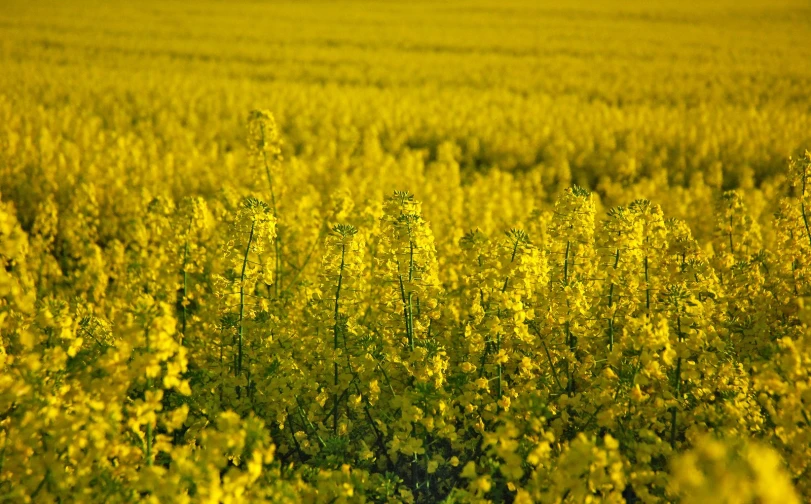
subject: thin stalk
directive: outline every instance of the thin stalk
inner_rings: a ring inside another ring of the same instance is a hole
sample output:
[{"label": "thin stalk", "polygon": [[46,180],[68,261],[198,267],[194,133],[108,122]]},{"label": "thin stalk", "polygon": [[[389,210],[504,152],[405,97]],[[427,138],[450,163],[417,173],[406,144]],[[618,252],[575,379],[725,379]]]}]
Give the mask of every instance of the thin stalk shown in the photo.
[{"label": "thin stalk", "polygon": [[809,241],[809,245],[811,245],[811,228],[809,224],[809,218],[807,214],[805,205],[804,201],[801,201],[801,210],[802,216],[804,223],[805,228]]},{"label": "thin stalk", "polygon": [[567,241],[566,249],[565,253],[564,270],[564,284],[568,285],[568,262],[571,242]]},{"label": "thin stalk", "polygon": [[809,218],[806,211],[805,202],[807,183],[808,178],[806,170],[804,168],[802,179],[802,193],[800,198],[801,206],[801,211],[804,224],[807,236],[809,240],[809,245],[811,245],[811,228],[809,224]]},{"label": "thin stalk", "polygon": [[[267,157],[267,153],[263,148],[262,150],[263,162],[266,173],[270,193],[271,197],[271,207],[273,211],[274,217],[277,217],[276,202],[273,179]],[[263,146],[265,141],[265,131],[264,124],[260,125]]]},{"label": "thin stalk", "polygon": [[[571,368],[568,362],[567,362],[566,366],[568,382],[567,385],[569,395],[573,394],[575,389],[574,382],[574,370],[572,365]],[[570,327],[570,321],[567,320],[565,323],[565,327],[566,341],[569,348],[573,354],[575,350],[574,343],[571,332]]]},{"label": "thin stalk", "polygon": [[6,452],[8,445],[8,438],[7,435],[4,439],[4,442],[2,450],[0,450],[0,473],[2,473],[5,466]]},{"label": "thin stalk", "polygon": [[803,217],[803,223],[805,226],[805,233],[808,238],[808,244],[811,245],[811,225],[809,225],[809,220],[808,213],[805,208],[805,195],[808,184],[808,172],[805,170],[809,169],[807,167],[803,169],[802,179],[803,183],[803,190],[800,196],[800,211]]},{"label": "thin stalk", "polygon": [[38,300],[42,299],[43,289],[42,282],[43,284],[43,279],[44,261],[41,261],[38,270],[37,274],[36,289],[36,299]]},{"label": "thin stalk", "polygon": [[410,313],[411,295],[406,296],[402,274],[398,275],[401,298],[404,306],[403,311],[409,348],[413,351],[414,347],[413,335],[411,327],[411,317]]},{"label": "thin stalk", "polygon": [[224,392],[223,387],[223,373],[224,365],[223,367],[224,357],[224,345],[222,333],[224,331],[221,331],[220,343],[219,348],[220,352],[219,353],[219,365],[220,382],[218,386],[219,391],[219,395],[220,405],[224,404],[223,403],[223,396]]},{"label": "thin stalk", "polygon": [[[498,361],[497,368],[497,396],[499,401],[502,397],[503,393],[502,386],[503,364]],[[497,359],[501,349],[501,340],[502,334],[498,332],[496,339],[496,353]],[[515,240],[513,250],[511,256],[510,264],[512,264],[516,258],[519,241]],[[507,289],[510,277],[508,275],[505,279],[501,292],[505,293]],[[497,402],[497,412],[500,412],[500,406]],[[499,308],[499,316],[501,316]]]},{"label": "thin stalk", "polygon": [[730,253],[734,253],[734,249],[733,234],[732,230],[733,228],[732,215],[730,214],[728,218],[729,229],[728,236],[729,245],[730,249]]},{"label": "thin stalk", "polygon": [[409,243],[409,261],[408,278],[409,282],[413,281],[414,265],[414,245],[411,240]]},{"label": "thin stalk", "polygon": [[301,450],[300,444],[296,438],[295,433],[292,422],[290,419],[291,416],[287,407],[286,406],[285,411],[288,421],[285,422],[285,426],[290,426],[290,432],[291,438],[294,444],[296,451],[299,455],[299,459],[304,459],[304,455]]},{"label": "thin stalk", "polygon": [[561,383],[559,379],[552,360],[551,355],[545,342],[542,338],[540,331],[536,329],[536,334],[539,338],[543,347],[553,375],[553,377],[558,387],[562,392],[565,390]]},{"label": "thin stalk", "polygon": [[[612,313],[611,316],[608,320],[609,346],[610,351],[613,351],[614,337],[614,319]],[[609,289],[608,305],[609,309],[613,308],[613,296],[615,284],[612,282]],[[620,250],[619,247],[616,251],[614,266],[614,270],[618,269],[617,268],[620,257]]]},{"label": "thin stalk", "polygon": [[51,477],[51,470],[46,468],[46,473],[44,477],[31,494],[31,499],[36,499],[36,498],[45,486],[49,481]]},{"label": "thin stalk", "polygon": [[278,299],[279,293],[279,287],[281,283],[282,279],[282,262],[281,235],[279,235],[277,230],[277,236],[274,241],[275,257],[276,257],[275,264],[275,278],[273,283],[274,289],[274,296]]},{"label": "thin stalk", "polygon": [[183,276],[183,283],[181,304],[182,310],[181,333],[181,346],[185,339],[187,324],[187,318],[186,299],[188,292],[188,276],[187,272],[189,248],[189,238],[193,221],[193,216],[190,218],[184,247],[183,264],[182,270]]},{"label": "thin stalk", "polygon": [[[146,460],[147,466],[153,466],[153,456],[152,452],[153,448],[153,431],[152,424],[150,421],[146,427]],[[146,350],[147,354],[151,353],[150,344],[149,329],[147,325],[145,329],[145,334]],[[152,379],[147,375],[146,382],[146,390],[151,391],[153,387]]]},{"label": "thin stalk", "polygon": [[248,241],[245,251],[244,256],[240,279],[240,288],[239,292],[240,296],[239,309],[238,342],[238,354],[236,370],[236,375],[238,376],[242,373],[243,353],[243,337],[244,329],[243,325],[245,302],[245,280],[249,255],[255,232],[255,220],[252,224]]},{"label": "thin stalk", "polygon": [[[671,409],[671,424],[670,441],[671,447],[675,448],[675,443],[677,428],[677,407],[675,404]],[[680,377],[681,371],[682,358],[678,356],[677,361],[676,372],[674,381],[675,395],[677,399],[680,395],[681,387],[681,381]],[[682,337],[680,315],[677,320],[677,333],[679,342],[682,342]]]},{"label": "thin stalk", "polygon": [[[497,368],[497,396],[499,401],[502,397],[503,392],[502,389],[502,373],[503,371],[501,362],[499,362]],[[496,354],[497,359],[501,348],[501,333],[498,333],[496,343]],[[497,402],[497,412],[500,412],[501,407]]]},{"label": "thin stalk", "polygon": [[649,259],[647,255],[644,258],[644,273],[646,285],[646,310],[650,313],[651,302],[651,298],[650,296],[651,292],[649,280]]},{"label": "thin stalk", "polygon": [[414,349],[414,332],[413,309],[413,301],[414,293],[409,291],[408,295],[407,310],[408,314],[409,342],[409,347],[412,352]]},{"label": "thin stalk", "polygon": [[[412,352],[414,349],[414,335],[413,312],[413,292],[409,292],[408,295],[407,306],[408,320],[407,322],[409,330],[409,347]],[[409,238],[409,258],[408,279],[411,283],[414,279],[414,243],[411,238],[412,234],[411,226],[409,221],[407,221],[407,227]],[[401,283],[401,289],[402,287],[402,281]]]},{"label": "thin stalk", "polygon": [[[333,334],[334,338],[334,350],[339,349],[339,303],[341,290],[342,286],[343,272],[345,265],[345,255],[346,245],[342,242],[341,251],[341,260],[335,297]],[[333,363],[334,369],[334,383],[335,389],[333,398],[335,407],[335,414],[333,417],[333,434],[337,434],[339,412],[337,388],[339,383],[339,373],[337,360]]]},{"label": "thin stalk", "polygon": [[377,361],[376,366],[381,372],[382,373],[388,387],[393,397],[397,397],[397,394],[391,383],[391,381],[387,373],[381,363],[382,362],[378,362]]},{"label": "thin stalk", "polygon": [[[277,221],[277,237],[274,243],[276,262],[275,267],[274,290],[274,294],[277,298],[280,291],[278,291],[282,276],[281,274],[282,264],[281,235],[278,229],[278,216],[273,179],[268,160],[266,151],[262,149],[263,162],[266,173],[271,199],[271,207],[274,217]],[[264,124],[260,124],[262,138],[263,145],[265,141],[265,131]]]},{"label": "thin stalk", "polygon": [[323,226],[316,240],[312,243],[306,256],[300,268],[296,272],[293,277],[282,291],[281,296],[284,296],[295,284],[301,274],[308,265],[318,243],[320,243],[327,231],[327,227]]},{"label": "thin stalk", "polygon": [[[567,391],[570,396],[574,393],[574,379],[573,366],[567,359],[566,363],[567,385]],[[564,262],[564,285],[567,286],[569,281],[569,259],[571,242],[567,240]],[[565,336],[566,344],[573,353],[574,351],[574,346],[570,326],[570,322],[567,314],[567,319],[564,325]]]},{"label": "thin stalk", "polygon": [[309,427],[322,447],[327,445],[318,433],[318,431],[312,423],[306,416],[299,400],[298,396],[294,396],[296,403],[297,407],[297,411],[302,421],[302,423],[305,428]]}]

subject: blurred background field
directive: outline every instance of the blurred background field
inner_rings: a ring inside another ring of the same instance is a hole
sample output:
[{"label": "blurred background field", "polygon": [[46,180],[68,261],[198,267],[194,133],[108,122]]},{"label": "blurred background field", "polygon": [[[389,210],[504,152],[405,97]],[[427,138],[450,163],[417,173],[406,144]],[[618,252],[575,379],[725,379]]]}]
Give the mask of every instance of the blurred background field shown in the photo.
[{"label": "blurred background field", "polygon": [[[3,195],[30,194],[50,189],[31,186],[59,174],[58,186],[86,176],[107,186],[143,186],[177,195],[215,192],[223,178],[247,181],[243,160],[245,111],[258,107],[272,110],[283,132],[285,154],[306,164],[325,186],[342,177],[366,177],[363,167],[377,165],[382,189],[405,185],[420,194],[420,176],[409,163],[431,163],[443,142],[452,146],[465,186],[495,174],[530,206],[574,182],[596,190],[610,207],[641,194],[661,202],[669,213],[684,216],[683,193],[669,189],[696,186],[692,199],[715,190],[780,183],[787,157],[811,143],[811,8],[805,1],[637,2],[252,2],[55,2],[6,0],[0,15],[0,133]],[[123,174],[109,169],[110,164],[127,167]]]}]

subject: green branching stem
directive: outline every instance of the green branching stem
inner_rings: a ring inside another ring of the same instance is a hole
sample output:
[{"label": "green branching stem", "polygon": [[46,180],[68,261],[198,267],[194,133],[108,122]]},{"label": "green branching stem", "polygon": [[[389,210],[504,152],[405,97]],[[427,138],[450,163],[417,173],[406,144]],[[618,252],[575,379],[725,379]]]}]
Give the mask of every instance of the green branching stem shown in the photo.
[{"label": "green branching stem", "polygon": [[322,448],[326,446],[326,443],[323,439],[319,434],[318,431],[313,424],[309,419],[305,413],[300,400],[298,396],[294,396],[296,403],[297,407],[297,411],[302,422],[302,424],[305,428],[309,427],[309,429],[313,434],[313,435],[318,441]]},{"label": "green branching stem", "polygon": [[280,296],[283,297],[287,293],[295,286],[296,282],[309,263],[317,246],[321,242],[328,230],[327,226],[323,226],[317,237],[312,243],[304,260],[284,289],[283,288]]},{"label": "green branching stem", "polygon": [[539,328],[534,324],[530,324],[530,326],[538,337],[542,345],[544,350],[554,379],[561,393],[565,391],[565,389],[560,381],[554,364],[550,353],[545,341],[544,340]]}]

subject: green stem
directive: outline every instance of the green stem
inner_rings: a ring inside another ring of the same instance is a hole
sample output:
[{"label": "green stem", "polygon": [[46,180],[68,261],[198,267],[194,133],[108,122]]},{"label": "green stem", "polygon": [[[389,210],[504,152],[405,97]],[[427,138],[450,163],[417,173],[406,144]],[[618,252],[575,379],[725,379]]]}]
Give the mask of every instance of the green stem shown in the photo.
[{"label": "green stem", "polygon": [[411,327],[411,315],[410,311],[411,303],[411,294],[410,292],[407,298],[406,294],[402,274],[398,275],[401,297],[403,304],[403,311],[409,348],[413,351],[414,347],[413,335]]},{"label": "green stem", "polygon": [[[271,199],[271,206],[274,218],[277,220],[277,238],[274,242],[275,254],[276,262],[275,267],[274,290],[274,295],[278,297],[280,284],[282,276],[282,261],[281,238],[278,228],[278,215],[276,201],[273,178],[268,160],[266,151],[262,149],[263,162],[266,173]],[[260,125],[263,146],[265,141],[265,131],[264,124]]]},{"label": "green stem", "polygon": [[[569,395],[573,395],[575,387],[574,386],[574,377],[573,364],[568,361],[568,358],[566,363],[567,385],[567,391]],[[569,258],[571,245],[571,241],[567,241],[564,262],[564,285],[567,286],[569,281]],[[567,319],[564,325],[566,343],[572,353],[574,353],[575,349],[570,327],[570,320],[568,320],[568,312],[567,315]]]},{"label": "green stem", "polygon": [[730,253],[734,253],[733,231],[733,225],[732,214],[730,213],[728,220],[729,229],[728,236],[729,245],[730,249]]},{"label": "green stem", "polygon": [[[675,448],[675,443],[677,428],[677,407],[675,404],[671,410],[671,424],[670,441],[671,447]],[[677,401],[681,393],[681,381],[680,377],[681,371],[682,359],[679,355],[677,359],[677,363],[674,382],[675,395]],[[677,332],[679,343],[682,339],[680,315],[677,320]]]},{"label": "green stem", "polygon": [[[267,157],[267,151],[263,148],[262,150],[263,162],[266,173],[270,193],[271,197],[271,206],[273,211],[274,217],[277,217],[276,201],[274,189],[273,179]],[[265,138],[265,131],[264,124],[261,124],[260,127],[262,139],[262,143],[264,146]]]},{"label": "green stem", "polygon": [[[567,361],[567,375],[568,381],[567,386],[569,395],[573,395],[575,389],[574,380],[574,370],[572,365],[571,367]],[[573,353],[575,352],[575,346],[571,332],[570,327],[570,321],[567,320],[565,323],[565,327],[566,341],[570,351]]]},{"label": "green stem", "polygon": [[547,346],[543,338],[539,329],[533,325],[532,327],[535,329],[536,334],[539,338],[543,347],[553,375],[553,377],[557,385],[561,392],[565,390],[561,383],[559,379],[549,351]]},{"label": "green stem", "polygon": [[[153,462],[153,457],[152,453],[153,447],[153,431],[152,424],[150,421],[146,427],[146,462],[148,466],[152,466]],[[149,329],[147,325],[145,329],[146,351],[147,354],[151,353],[150,346]],[[151,391],[153,387],[152,379],[147,376],[146,381],[146,390]]]},{"label": "green stem", "polygon": [[282,291],[281,296],[283,296],[292,289],[299,277],[307,266],[308,265],[318,243],[320,243],[327,231],[327,226],[323,226],[315,241],[311,245],[307,254],[300,268],[298,268],[292,279],[288,283],[286,287]]},{"label": "green stem", "polygon": [[189,237],[191,230],[193,220],[193,216],[190,218],[184,247],[183,264],[183,286],[181,303],[182,311],[181,336],[181,344],[184,343],[187,325],[187,317],[186,300],[188,292],[188,276],[187,272],[189,248]]},{"label": "green stem", "polygon": [[565,253],[564,270],[564,284],[568,286],[568,262],[570,250],[570,245],[571,245],[570,241],[567,241],[566,249]]},{"label": "green stem", "polygon": [[801,211],[804,224],[805,228],[809,241],[809,245],[811,245],[811,227],[809,224],[809,218],[808,218],[804,201],[801,201]]},{"label": "green stem", "polygon": [[[334,342],[334,350],[339,349],[339,303],[341,290],[342,286],[343,272],[345,265],[345,255],[346,245],[342,242],[341,251],[341,261],[339,270],[338,281],[336,289],[334,311],[334,324],[333,328]],[[333,362],[334,372],[334,384],[335,388],[333,400],[334,400],[335,413],[333,417],[333,434],[337,434],[339,412],[337,388],[339,383],[339,373],[337,360]]]},{"label": "green stem", "polygon": [[[274,241],[275,257],[275,277],[273,285],[274,289],[274,295],[277,299],[279,295],[279,287],[281,283],[282,279],[282,248],[281,242],[282,238],[277,231],[277,236]],[[278,225],[277,228],[278,231]]]},{"label": "green stem", "polygon": [[[407,336],[409,348],[412,352],[414,349],[413,319],[413,292],[410,292],[406,295],[402,273],[398,273],[399,284],[401,294],[401,298],[404,306],[404,316],[406,327]],[[410,224],[406,219],[406,227],[409,239],[409,254],[408,277],[408,281],[412,282],[414,278],[414,243],[412,239],[412,232]],[[398,262],[398,272],[400,271],[399,259]]]},{"label": "green stem", "polygon": [[[608,320],[609,344],[610,351],[613,351],[614,337],[614,317],[612,313],[611,316]],[[612,282],[610,286],[609,291],[608,303],[609,311],[613,306],[613,296],[615,284]],[[620,249],[616,249],[614,268],[615,272],[616,271],[620,257]]]},{"label": "green stem", "polygon": [[[498,361],[497,368],[497,396],[499,401],[502,397],[503,393],[502,388],[502,384],[503,364]],[[496,340],[496,355],[498,359],[501,348],[501,340],[502,334],[498,332]],[[512,264],[516,258],[519,241],[515,240],[513,250],[511,256],[510,264]],[[505,293],[507,289],[510,277],[508,275],[505,279],[501,292]],[[497,412],[500,412],[500,405],[497,404]],[[499,317],[501,316],[499,308]]]},{"label": "green stem", "polygon": [[644,258],[644,273],[646,285],[646,310],[650,313],[651,302],[651,298],[650,296],[651,292],[649,278],[649,259],[647,255]]},{"label": "green stem", "polygon": [[318,433],[318,431],[309,419],[304,413],[300,400],[298,396],[294,396],[296,403],[297,407],[297,411],[302,421],[302,425],[306,428],[309,427],[318,441],[321,446],[325,448],[326,444]]},{"label": "green stem", "polygon": [[242,268],[240,278],[240,293],[239,314],[238,337],[238,353],[236,375],[238,376],[242,373],[243,353],[243,338],[244,326],[243,322],[244,318],[245,298],[245,281],[249,255],[255,232],[255,228],[256,222],[253,220],[248,241],[244,255]]},{"label": "green stem", "polygon": [[218,386],[220,405],[224,404],[223,403],[223,396],[224,392],[223,385],[224,381],[223,377],[223,373],[224,365],[223,367],[224,357],[224,337],[221,330],[220,340],[219,351],[219,368],[220,382]]},{"label": "green stem", "polygon": [[408,297],[407,308],[408,318],[409,338],[408,336],[410,350],[413,351],[414,349],[414,333],[413,310],[413,292],[409,292]]},{"label": "green stem", "polygon": [[[502,374],[503,370],[501,361],[499,362],[497,368],[497,396],[499,401],[502,397],[503,393],[502,388]],[[501,349],[501,333],[498,333],[496,343],[496,355],[499,359],[499,353]],[[501,407],[497,402],[497,412],[500,412]]]}]

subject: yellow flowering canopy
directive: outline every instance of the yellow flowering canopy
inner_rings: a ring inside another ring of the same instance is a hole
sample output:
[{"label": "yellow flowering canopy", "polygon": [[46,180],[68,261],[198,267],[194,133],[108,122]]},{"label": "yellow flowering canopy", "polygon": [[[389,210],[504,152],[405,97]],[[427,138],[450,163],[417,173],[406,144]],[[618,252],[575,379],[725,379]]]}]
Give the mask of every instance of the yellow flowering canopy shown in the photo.
[{"label": "yellow flowering canopy", "polygon": [[245,2],[145,0],[132,7],[122,2],[3,0],[0,21],[0,501],[15,503],[459,502],[792,504],[811,501],[811,152],[811,10],[804,0],[688,2],[493,0],[466,2]]}]

